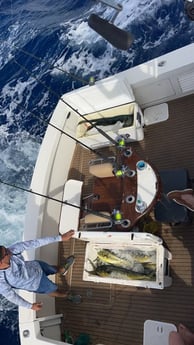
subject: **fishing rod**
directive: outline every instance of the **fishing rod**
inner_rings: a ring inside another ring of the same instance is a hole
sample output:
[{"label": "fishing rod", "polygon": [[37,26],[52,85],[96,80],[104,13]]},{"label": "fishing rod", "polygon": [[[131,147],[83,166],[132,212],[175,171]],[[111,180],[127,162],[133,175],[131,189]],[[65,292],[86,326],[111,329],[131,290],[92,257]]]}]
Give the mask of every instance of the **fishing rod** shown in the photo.
[{"label": "fishing rod", "polygon": [[[65,70],[57,65],[53,64],[51,64],[47,61],[44,59],[39,57],[32,53],[31,53],[24,49],[20,47],[15,44],[13,44],[13,47],[19,52],[21,52],[32,58],[36,59],[37,61],[42,62],[48,65],[50,69],[55,69],[65,74],[70,77],[74,80],[78,81],[85,85],[94,85],[94,80],[95,80],[93,76],[90,76],[89,80],[86,80],[80,77]],[[0,42],[3,43],[4,43],[4,40],[2,39],[0,39]]]},{"label": "fishing rod", "polygon": [[[36,115],[35,113],[28,109],[24,106],[18,103],[17,101],[13,100],[14,103],[17,104],[18,107],[26,111],[30,112],[31,115],[36,118],[43,123],[48,126],[48,125],[52,127],[60,132],[70,138],[77,143],[81,145],[90,151],[97,155],[105,161],[109,160],[108,159],[107,157],[102,154],[98,151],[88,146],[84,143],[83,143],[74,137],[57,126],[53,124],[49,121],[47,121],[40,116]],[[121,150],[125,149],[125,139],[122,135],[119,139],[118,137],[117,146],[117,148]],[[71,114],[70,111],[67,115],[67,120]],[[115,170],[113,166],[113,173],[116,177]],[[121,164],[120,165],[117,161],[117,164],[115,164],[117,167],[118,168]],[[119,169],[115,169],[117,170]]]},{"label": "fishing rod", "polygon": [[[60,128],[48,121],[47,121],[40,116],[37,115],[31,111],[27,109],[23,106],[18,103],[17,101],[13,100],[13,102],[17,104],[20,108],[29,112],[30,112],[31,115],[36,118],[42,122],[46,125],[48,125],[52,127],[60,132],[73,140],[77,143],[81,144],[83,146],[87,149],[99,156],[99,157],[103,159],[108,159],[105,157],[100,153],[94,149],[93,149],[89,147],[85,144],[79,141],[79,140],[72,136],[68,133],[64,131]],[[70,115],[70,111],[67,115],[67,119],[68,119]]]},{"label": "fishing rod", "polygon": [[87,208],[81,206],[75,205],[71,203],[66,200],[64,201],[50,196],[31,190],[33,189],[28,189],[2,180],[0,178],[0,183],[5,185],[25,192],[30,193],[37,196],[43,197],[43,198],[57,202],[61,204],[64,204],[78,209],[87,213],[89,213],[105,218],[109,220],[112,220],[112,217],[100,212]]},{"label": "fishing rod", "polygon": [[[31,53],[24,49],[19,47],[18,46],[14,44],[15,50],[16,50],[25,54],[28,56],[33,58],[40,62],[46,63],[48,67],[49,65],[49,68],[58,70],[58,71],[62,72],[67,75],[71,77],[73,79],[82,82],[82,84],[89,85],[87,84],[91,81],[88,81],[82,78],[78,77],[78,76],[66,71],[66,70],[63,69],[56,65],[51,64],[47,61],[46,60],[35,55],[36,54]],[[0,40],[0,42],[3,42],[3,40]]]},{"label": "fishing rod", "polygon": [[[44,123],[44,124],[52,127],[73,140],[77,143],[81,144],[84,147],[100,157],[102,159],[105,161],[109,161],[109,159],[103,155],[101,153],[81,142],[79,140],[72,136],[68,133],[64,131],[60,128],[48,121],[47,121],[40,116],[37,115],[31,111],[27,109],[23,106],[18,103],[17,101],[13,100],[14,103],[18,105],[21,109],[28,111],[31,115]],[[123,168],[122,161],[121,163],[119,159],[115,163],[113,167],[113,174],[118,177],[118,176],[125,176],[126,174],[126,172]],[[120,148],[121,153],[124,148],[125,150],[125,137],[124,139],[121,135],[120,139],[118,139],[118,146],[116,147]],[[124,155],[126,156],[128,153],[131,154],[131,152],[129,148],[128,150],[126,150]],[[67,115],[67,120],[70,115],[71,114],[70,111]]]},{"label": "fishing rod", "polygon": [[38,78],[31,72],[25,67],[22,65],[14,58],[13,61],[22,69],[29,75],[35,79],[36,81],[42,85],[50,92],[55,96],[57,97],[57,99],[61,101],[72,110],[77,113],[80,117],[90,124],[93,129],[94,126],[94,128],[114,145],[117,147],[117,141],[116,141],[113,139],[106,133],[101,129],[95,125],[92,121],[88,119],[66,101],[61,97],[60,98],[57,92],[56,92],[48,86]]}]

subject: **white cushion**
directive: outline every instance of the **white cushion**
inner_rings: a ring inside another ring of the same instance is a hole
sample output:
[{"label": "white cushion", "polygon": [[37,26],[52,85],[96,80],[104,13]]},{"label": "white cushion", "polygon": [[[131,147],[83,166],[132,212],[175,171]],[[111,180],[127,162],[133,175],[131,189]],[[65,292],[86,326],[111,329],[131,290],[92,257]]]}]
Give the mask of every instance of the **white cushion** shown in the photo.
[{"label": "white cushion", "polygon": [[[79,222],[80,209],[66,204],[62,204],[60,221],[59,228],[59,232],[62,234],[72,229],[74,230],[78,230]],[[71,204],[80,207],[81,201],[81,195],[83,182],[81,181],[70,179],[65,184],[63,196],[63,201],[66,201]]]}]

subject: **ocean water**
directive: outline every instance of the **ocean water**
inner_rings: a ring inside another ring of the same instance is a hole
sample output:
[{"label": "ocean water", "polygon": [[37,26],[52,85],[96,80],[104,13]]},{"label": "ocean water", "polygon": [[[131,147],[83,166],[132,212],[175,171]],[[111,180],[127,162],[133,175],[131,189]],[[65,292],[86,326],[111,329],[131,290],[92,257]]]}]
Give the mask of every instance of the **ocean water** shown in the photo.
[{"label": "ocean water", "polygon": [[[45,122],[49,120],[60,96],[64,93],[87,83],[90,76],[94,76],[96,80],[108,76],[186,45],[194,41],[194,22],[189,21],[184,12],[184,0],[120,0],[119,3],[123,5],[123,10],[116,19],[115,24],[133,34],[134,42],[128,51],[120,51],[113,47],[88,27],[87,19],[91,13],[96,13],[107,19],[111,18],[114,11],[93,0],[60,0],[56,1],[44,0],[0,0],[0,148],[0,235],[2,244],[7,245],[22,239],[24,228],[25,208],[27,194],[4,184],[6,182],[23,187],[29,188],[34,166],[42,139],[46,129]],[[17,308],[1,296],[0,301],[0,336],[2,345],[19,344]]]}]

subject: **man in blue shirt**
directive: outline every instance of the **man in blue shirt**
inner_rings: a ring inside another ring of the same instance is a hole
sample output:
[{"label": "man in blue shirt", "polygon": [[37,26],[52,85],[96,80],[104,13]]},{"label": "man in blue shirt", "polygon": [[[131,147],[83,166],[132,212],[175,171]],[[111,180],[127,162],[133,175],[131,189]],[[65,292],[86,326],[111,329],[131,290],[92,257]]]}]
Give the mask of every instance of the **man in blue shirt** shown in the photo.
[{"label": "man in blue shirt", "polygon": [[30,261],[26,261],[23,256],[22,251],[37,248],[52,243],[62,241],[68,241],[74,234],[74,230],[70,230],[64,234],[52,237],[48,237],[32,240],[17,243],[12,245],[8,248],[0,245],[0,293],[10,301],[16,305],[36,310],[40,310],[42,307],[42,303],[30,303],[21,297],[15,290],[20,289],[30,291],[37,293],[49,294],[50,296],[57,297],[67,297],[69,293],[60,291],[55,283],[48,279],[48,274],[54,274],[58,272],[64,275],[67,271],[74,261],[74,257],[72,256],[66,259],[66,262],[64,267],[51,266],[45,262],[36,260]]}]

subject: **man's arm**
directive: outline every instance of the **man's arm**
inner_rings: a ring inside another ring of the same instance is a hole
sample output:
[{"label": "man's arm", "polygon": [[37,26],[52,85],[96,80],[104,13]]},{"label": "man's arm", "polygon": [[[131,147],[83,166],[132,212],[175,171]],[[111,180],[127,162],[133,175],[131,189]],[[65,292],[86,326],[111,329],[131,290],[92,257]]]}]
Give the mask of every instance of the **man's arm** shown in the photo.
[{"label": "man's arm", "polygon": [[15,243],[9,247],[10,251],[14,254],[17,254],[23,252],[24,250],[28,250],[34,248],[36,248],[47,245],[51,243],[70,240],[69,239],[74,235],[74,230],[71,230],[62,235],[57,235],[57,236],[41,238],[27,241]]},{"label": "man's arm", "polygon": [[41,309],[43,304],[42,302],[30,303],[17,294],[13,288],[12,288],[5,282],[0,281],[1,286],[0,293],[8,300],[14,304],[18,306],[30,309],[37,311]]},{"label": "man's arm", "polygon": [[19,306],[21,306],[29,309],[33,307],[33,305],[34,304],[30,303],[17,294],[13,288],[4,281],[5,280],[0,279],[0,291],[1,295],[3,295],[6,299],[15,304]]}]

